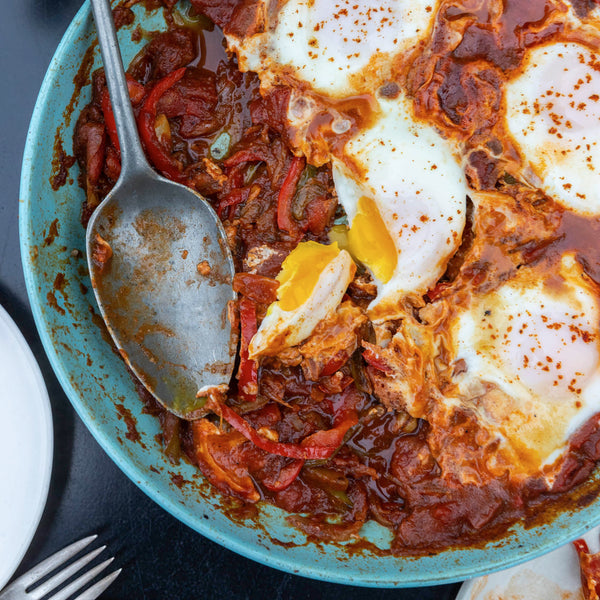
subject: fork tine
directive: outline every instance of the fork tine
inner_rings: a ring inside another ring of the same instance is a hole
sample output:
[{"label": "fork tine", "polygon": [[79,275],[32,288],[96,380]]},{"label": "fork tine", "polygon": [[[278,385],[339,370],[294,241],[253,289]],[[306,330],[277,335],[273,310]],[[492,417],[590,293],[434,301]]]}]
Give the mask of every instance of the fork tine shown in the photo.
[{"label": "fork tine", "polygon": [[28,587],[49,573],[74,556],[96,539],[98,535],[92,535],[76,542],[66,547],[52,555],[25,573],[19,578],[13,582],[12,586],[21,586]]},{"label": "fork tine", "polygon": [[89,582],[107,567],[114,559],[114,556],[97,565],[63,588],[55,594],[51,596],[48,600],[66,600],[69,598],[82,587]]},{"label": "fork tine", "polygon": [[29,596],[34,600],[38,600],[59,586],[63,582],[79,571],[84,566],[90,562],[104,550],[107,546],[103,546],[90,552],[60,571],[58,573],[42,584],[29,592]]},{"label": "fork tine", "polygon": [[120,574],[122,569],[118,569],[102,579],[96,583],[87,590],[80,595],[75,598],[75,600],[94,600],[99,597],[101,593],[109,587],[112,583]]}]

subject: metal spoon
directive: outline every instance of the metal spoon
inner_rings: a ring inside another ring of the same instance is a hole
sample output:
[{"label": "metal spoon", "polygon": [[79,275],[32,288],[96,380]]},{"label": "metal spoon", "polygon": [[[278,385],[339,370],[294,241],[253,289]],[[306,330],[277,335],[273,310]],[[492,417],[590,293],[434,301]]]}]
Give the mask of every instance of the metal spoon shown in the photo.
[{"label": "metal spoon", "polygon": [[232,287],[234,267],[222,224],[208,202],[201,196],[184,186],[170,181],[156,174],[147,161],[141,146],[130,101],[109,0],[91,0],[121,149],[121,174],[114,188],[96,210],[88,224],[86,239],[88,262],[93,289],[102,315],[115,344],[132,371],[164,407],[182,418],[194,418],[200,414],[206,398],[196,396],[199,389],[228,384],[232,373],[237,341],[227,317],[227,304],[235,297]]}]

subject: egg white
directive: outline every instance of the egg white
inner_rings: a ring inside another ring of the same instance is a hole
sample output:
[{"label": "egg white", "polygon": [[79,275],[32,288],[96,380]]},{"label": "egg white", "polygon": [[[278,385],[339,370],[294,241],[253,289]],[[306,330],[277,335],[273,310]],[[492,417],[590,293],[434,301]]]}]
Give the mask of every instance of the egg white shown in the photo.
[{"label": "egg white", "polygon": [[567,208],[583,215],[600,215],[600,61],[586,46],[573,43],[555,43],[530,50],[521,74],[507,82],[505,90],[506,104],[506,126],[519,147],[530,172],[527,176],[531,182]]},{"label": "egg white", "polygon": [[390,73],[391,56],[403,50],[413,47],[417,40],[427,32],[432,23],[436,2],[431,0],[381,0],[375,3],[369,0],[290,0],[275,7],[273,1],[263,0],[265,20],[264,32],[242,39],[228,36],[229,47],[236,51],[241,69],[256,71],[265,85],[277,84],[282,77],[305,83],[314,91],[337,97],[346,97],[366,91],[374,91],[374,81],[383,81]]},{"label": "egg white", "polygon": [[565,254],[555,272],[544,278],[534,269],[522,268],[516,277],[481,297],[473,297],[468,308],[459,311],[451,326],[456,361],[463,361],[467,369],[455,378],[459,392],[450,395],[447,401],[474,410],[481,424],[498,435],[502,450],[512,456],[512,471],[530,476],[551,465],[564,453],[570,436],[593,415],[600,411],[600,353],[599,338],[600,310],[595,292],[584,276],[581,267],[571,254]]},{"label": "egg white", "polygon": [[356,215],[358,202],[363,195],[373,199],[394,242],[397,254],[397,262],[391,279],[385,283],[377,280],[378,295],[369,308],[372,319],[381,320],[396,317],[401,311],[399,303],[407,295],[425,293],[443,274],[449,258],[459,246],[465,222],[467,185],[462,169],[454,153],[456,148],[432,127],[414,118],[409,100],[402,95],[395,100],[381,100],[381,116],[371,128],[360,133],[345,145],[343,156],[333,160],[333,175],[338,198],[347,213],[350,228]]}]

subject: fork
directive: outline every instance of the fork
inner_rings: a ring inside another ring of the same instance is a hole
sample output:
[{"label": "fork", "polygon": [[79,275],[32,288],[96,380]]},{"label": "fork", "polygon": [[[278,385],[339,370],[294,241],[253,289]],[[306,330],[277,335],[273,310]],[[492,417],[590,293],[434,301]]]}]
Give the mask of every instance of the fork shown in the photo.
[{"label": "fork", "polygon": [[[37,565],[17,579],[0,593],[0,600],[39,600],[56,589],[61,584],[74,575],[103,551],[106,546],[95,549],[59,571],[49,579],[36,586],[43,577],[58,569],[96,539],[98,535],[92,535],[76,542],[57,552]],[[88,583],[108,566],[115,557],[111,557],[83,574],[48,598],[47,600],[66,600]],[[121,569],[114,571],[77,596],[74,600],[94,600],[120,575]]]}]

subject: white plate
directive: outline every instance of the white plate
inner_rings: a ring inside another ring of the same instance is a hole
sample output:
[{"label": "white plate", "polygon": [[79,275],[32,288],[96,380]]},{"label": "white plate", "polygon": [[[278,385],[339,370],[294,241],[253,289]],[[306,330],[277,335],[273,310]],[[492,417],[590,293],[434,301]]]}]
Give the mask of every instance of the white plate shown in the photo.
[{"label": "white plate", "polygon": [[[550,553],[507,570],[464,582],[455,600],[583,600],[578,557],[573,544],[567,544]],[[583,535],[591,553],[600,552],[600,526]]]},{"label": "white plate", "polygon": [[52,418],[48,396],[44,381],[36,361],[20,331],[4,309],[0,306],[0,514],[0,589],[5,585],[19,564],[30,544],[40,520],[47,497],[52,467],[53,439]]}]

